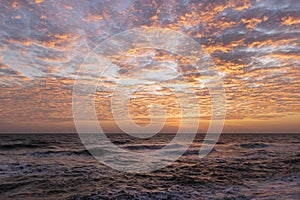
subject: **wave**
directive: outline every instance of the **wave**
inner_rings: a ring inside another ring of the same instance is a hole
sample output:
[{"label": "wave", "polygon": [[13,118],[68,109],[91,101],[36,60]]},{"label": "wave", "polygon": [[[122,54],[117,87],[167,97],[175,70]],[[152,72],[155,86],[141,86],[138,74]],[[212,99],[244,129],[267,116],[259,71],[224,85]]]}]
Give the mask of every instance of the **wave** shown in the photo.
[{"label": "wave", "polygon": [[26,144],[22,143],[24,144],[20,143],[22,144],[18,143],[20,144],[6,144],[0,145],[0,149],[3,150],[21,149],[33,149],[38,148],[45,147],[45,145],[33,144]]},{"label": "wave", "polygon": [[[199,149],[189,150],[184,153],[183,156],[186,156],[199,155],[200,151],[200,147]],[[216,152],[215,148],[213,148],[213,150],[212,148],[210,152],[207,153],[209,154]],[[206,153],[205,151],[201,153]]]},{"label": "wave", "polygon": [[289,157],[285,158],[285,160],[283,162],[286,164],[299,165],[300,163],[300,154],[296,154],[296,155]]},{"label": "wave", "polygon": [[83,155],[91,155],[89,151],[87,150],[79,150],[75,151],[50,151],[36,152],[30,153],[25,155],[38,156],[50,156],[55,155],[55,156],[59,155],[64,156]]},{"label": "wave", "polygon": [[164,145],[131,145],[129,146],[123,146],[122,148],[128,149],[129,150],[155,150],[160,149],[164,147]]},{"label": "wave", "polygon": [[264,148],[268,147],[268,145],[264,143],[243,143],[245,144],[241,144],[239,145],[243,148],[251,149],[252,148]]}]

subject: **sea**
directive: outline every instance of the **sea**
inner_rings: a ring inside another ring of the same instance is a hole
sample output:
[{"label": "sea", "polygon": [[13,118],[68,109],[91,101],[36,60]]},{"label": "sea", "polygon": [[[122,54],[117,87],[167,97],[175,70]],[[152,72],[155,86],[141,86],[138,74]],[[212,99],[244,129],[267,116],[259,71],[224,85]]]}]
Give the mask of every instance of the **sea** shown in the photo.
[{"label": "sea", "polygon": [[[0,200],[11,199],[67,199],[71,200],[80,199],[178,199],[222,199],[227,200],[242,199],[295,200],[300,199],[300,134],[222,134],[214,148],[205,158],[199,158],[199,148],[203,140],[203,135],[199,134],[186,152],[171,164],[155,171],[144,173],[133,173],[123,172],[110,168],[92,156],[85,148],[77,134],[0,134]],[[124,149],[141,152],[153,150],[153,146],[166,144],[175,136],[171,134],[159,134],[153,139],[142,139],[138,140],[121,134],[109,134],[108,138],[116,145]]]}]

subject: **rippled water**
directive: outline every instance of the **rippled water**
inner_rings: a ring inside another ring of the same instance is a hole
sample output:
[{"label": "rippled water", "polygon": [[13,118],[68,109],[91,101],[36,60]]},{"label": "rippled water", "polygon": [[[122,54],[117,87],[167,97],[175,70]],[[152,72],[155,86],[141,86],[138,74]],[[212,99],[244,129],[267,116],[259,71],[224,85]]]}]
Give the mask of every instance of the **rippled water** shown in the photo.
[{"label": "rippled water", "polygon": [[[214,149],[205,159],[199,159],[198,154],[203,136],[199,135],[186,153],[178,160],[171,165],[157,171],[145,174],[132,174],[116,171],[100,163],[87,152],[76,134],[44,135],[0,135],[0,199],[300,199],[300,135],[222,135]],[[159,135],[151,139],[138,140],[119,134],[113,134],[108,136],[117,146],[137,152],[150,151],[160,148],[173,138],[171,134]]]}]

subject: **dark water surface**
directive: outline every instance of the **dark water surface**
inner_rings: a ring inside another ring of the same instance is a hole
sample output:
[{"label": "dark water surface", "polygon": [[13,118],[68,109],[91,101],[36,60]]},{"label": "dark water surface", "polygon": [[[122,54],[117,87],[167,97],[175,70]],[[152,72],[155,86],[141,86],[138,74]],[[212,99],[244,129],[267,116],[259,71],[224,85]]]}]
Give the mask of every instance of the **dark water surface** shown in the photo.
[{"label": "dark water surface", "polygon": [[[76,134],[11,135],[0,135],[0,199],[143,199],[286,199],[300,199],[300,135],[227,135],[223,134],[214,149],[205,159],[199,159],[198,154],[202,141],[202,135],[198,136],[187,152],[178,160],[171,165],[157,171],[145,174],[130,174],[116,171],[100,163],[87,152]],[[143,140],[137,141],[123,135],[114,134],[109,136],[114,143],[125,149],[142,152],[159,148],[172,139],[172,135],[160,135],[150,140]]]}]

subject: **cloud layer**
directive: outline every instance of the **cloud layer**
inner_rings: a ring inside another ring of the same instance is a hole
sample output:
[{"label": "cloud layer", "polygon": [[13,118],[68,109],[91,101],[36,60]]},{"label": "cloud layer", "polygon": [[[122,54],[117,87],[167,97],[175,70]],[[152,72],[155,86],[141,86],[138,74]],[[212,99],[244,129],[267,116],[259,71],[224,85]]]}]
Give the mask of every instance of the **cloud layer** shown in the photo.
[{"label": "cloud layer", "polygon": [[[0,5],[0,70],[1,110],[0,123],[5,131],[14,130],[11,124],[42,123],[57,123],[72,122],[72,87],[76,78],[83,82],[99,77],[91,69],[78,73],[80,64],[84,61],[85,56],[101,42],[114,35],[133,28],[146,27],[160,27],[178,31],[196,40],[207,54],[211,56],[220,75],[223,79],[226,92],[227,120],[232,120],[238,123],[244,120],[275,120],[291,116],[296,121],[300,114],[299,98],[300,94],[300,3],[294,0],[246,0],[242,1],[230,0],[212,1],[208,0],[154,1],[123,0],[111,1],[91,1],[61,0],[9,1],[1,0]],[[202,116],[189,116],[192,118],[209,119],[211,112],[210,99],[203,77],[182,57],[158,50],[148,49],[140,49],[126,52],[123,57],[114,60],[114,64],[110,65],[105,74],[99,81],[96,97],[96,107],[99,120],[112,120],[110,105],[113,89],[119,80],[128,87],[137,87],[148,82],[152,89],[142,90],[133,94],[129,109],[134,120],[141,124],[148,122],[149,106],[154,102],[164,105],[171,125],[177,126],[180,115],[180,107],[173,92],[162,84],[172,85],[177,94],[186,97],[187,104],[191,95],[185,87],[187,82],[197,96]],[[296,123],[290,131],[298,131],[300,127]],[[269,132],[275,131],[270,127]],[[244,128],[239,131],[248,131]]]}]

